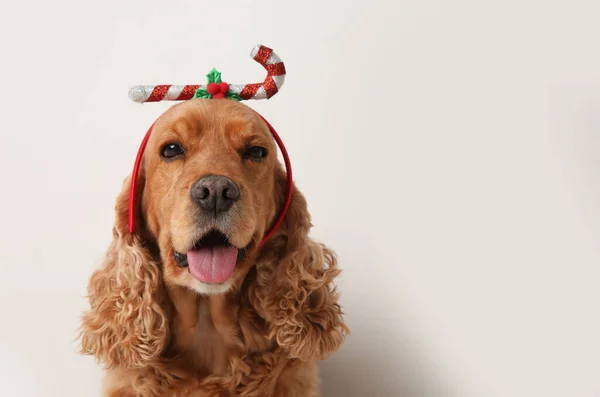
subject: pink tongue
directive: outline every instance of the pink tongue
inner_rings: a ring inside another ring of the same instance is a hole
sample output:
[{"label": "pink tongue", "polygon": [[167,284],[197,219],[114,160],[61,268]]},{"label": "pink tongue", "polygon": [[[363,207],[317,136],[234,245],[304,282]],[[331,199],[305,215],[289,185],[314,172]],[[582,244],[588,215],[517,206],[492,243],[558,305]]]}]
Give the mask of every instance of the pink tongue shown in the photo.
[{"label": "pink tongue", "polygon": [[200,281],[206,283],[222,283],[229,279],[233,273],[235,268],[238,252],[238,248],[223,246],[215,246],[209,248],[193,249],[187,252],[187,258],[190,271],[193,276]]}]

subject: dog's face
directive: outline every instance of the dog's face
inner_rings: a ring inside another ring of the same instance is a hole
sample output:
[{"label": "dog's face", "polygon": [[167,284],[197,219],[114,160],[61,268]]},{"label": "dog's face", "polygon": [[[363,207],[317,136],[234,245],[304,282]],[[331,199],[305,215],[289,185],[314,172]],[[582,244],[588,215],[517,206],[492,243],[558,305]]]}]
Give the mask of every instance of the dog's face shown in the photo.
[{"label": "dog's face", "polygon": [[161,252],[165,281],[192,288],[200,293],[223,293],[245,276],[252,256],[276,215],[275,191],[276,173],[279,168],[276,146],[269,129],[256,113],[244,105],[232,100],[190,100],[171,108],[156,122],[144,154],[143,168],[145,183],[142,201],[142,216],[150,233],[155,237]]}]

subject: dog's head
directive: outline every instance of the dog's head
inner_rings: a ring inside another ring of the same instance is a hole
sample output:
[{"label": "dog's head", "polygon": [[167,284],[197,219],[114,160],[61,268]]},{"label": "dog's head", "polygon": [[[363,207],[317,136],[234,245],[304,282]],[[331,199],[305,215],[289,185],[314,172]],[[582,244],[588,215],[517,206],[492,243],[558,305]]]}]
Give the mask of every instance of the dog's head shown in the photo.
[{"label": "dog's head", "polygon": [[277,147],[267,126],[258,114],[239,102],[228,100],[195,100],[182,103],[169,109],[156,123],[145,150],[142,177],[145,182],[141,196],[141,218],[149,233],[159,246],[164,267],[165,278],[177,284],[189,287],[201,293],[223,293],[243,277],[248,268],[249,258],[253,258],[258,245],[276,217],[280,187],[276,176],[282,172],[277,159]]},{"label": "dog's head", "polygon": [[343,341],[346,330],[332,282],[339,272],[333,253],[307,236],[311,225],[305,199],[294,186],[290,207],[276,233],[263,245],[259,245],[282,209],[287,188],[286,175],[277,158],[277,147],[268,127],[258,114],[236,101],[199,99],[184,102],[171,108],[156,121],[147,144],[136,184],[136,217],[138,221],[134,234],[128,231],[130,180],[126,180],[117,201],[114,238],[103,265],[91,278],[89,288],[90,310],[84,315],[82,325],[82,345],[85,352],[96,356],[110,366],[139,367],[158,357],[168,344],[170,332],[169,296],[164,287],[181,286],[203,295],[220,294],[233,290],[232,299],[242,299],[268,327],[268,333],[260,336],[273,339],[292,357],[306,359],[323,357],[337,349]]}]

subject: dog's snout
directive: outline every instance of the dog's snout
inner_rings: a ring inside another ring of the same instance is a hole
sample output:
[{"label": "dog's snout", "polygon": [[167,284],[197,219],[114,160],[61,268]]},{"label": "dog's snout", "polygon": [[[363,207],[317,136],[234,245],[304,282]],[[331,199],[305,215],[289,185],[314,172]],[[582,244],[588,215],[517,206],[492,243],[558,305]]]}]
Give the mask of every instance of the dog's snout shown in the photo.
[{"label": "dog's snout", "polygon": [[230,179],[224,176],[214,175],[210,175],[202,178],[192,185],[191,192],[191,197],[194,202],[198,203],[201,208],[208,212],[219,214],[230,209],[233,204],[239,199],[240,193],[238,186]]}]

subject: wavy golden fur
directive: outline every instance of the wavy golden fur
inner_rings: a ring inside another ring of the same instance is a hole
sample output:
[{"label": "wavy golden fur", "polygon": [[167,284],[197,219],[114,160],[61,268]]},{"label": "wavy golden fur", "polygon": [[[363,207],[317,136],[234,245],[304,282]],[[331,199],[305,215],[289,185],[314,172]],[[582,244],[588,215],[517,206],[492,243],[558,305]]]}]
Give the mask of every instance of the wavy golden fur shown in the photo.
[{"label": "wavy golden fur", "polygon": [[[81,340],[83,352],[94,356],[106,366],[104,396],[179,396],[194,397],[217,396],[319,396],[317,363],[340,347],[347,332],[333,281],[339,273],[334,252],[309,238],[310,220],[305,199],[295,186],[290,209],[282,225],[264,246],[259,244],[282,206],[285,192],[285,173],[276,158],[276,146],[265,123],[250,109],[234,100],[197,100],[185,101],[169,109],[156,123],[145,153],[138,181],[138,225],[134,235],[128,232],[129,177],[117,199],[113,238],[102,267],[92,275],[89,285],[89,309],[82,317]],[[246,256],[238,262],[230,280],[217,286],[200,283],[186,269],[177,266],[173,257],[174,250],[182,252],[208,228],[208,221],[199,215],[190,199],[190,186],[203,175],[224,174],[240,186],[241,195],[225,225],[228,239],[238,247],[247,247]],[[160,148],[173,140],[185,147],[185,159],[168,162],[161,160]],[[263,162],[245,161],[239,151],[251,144],[265,146],[268,154]]]}]

